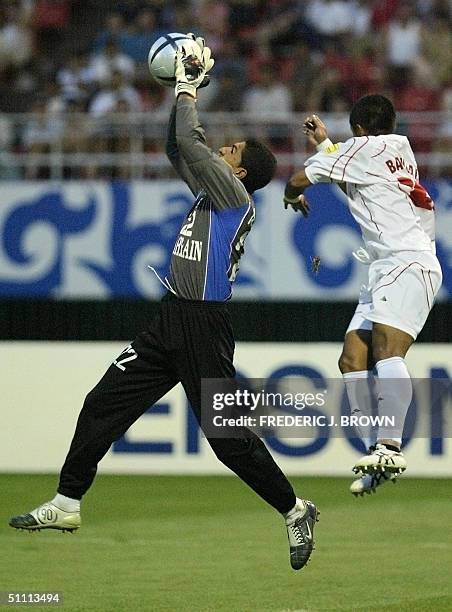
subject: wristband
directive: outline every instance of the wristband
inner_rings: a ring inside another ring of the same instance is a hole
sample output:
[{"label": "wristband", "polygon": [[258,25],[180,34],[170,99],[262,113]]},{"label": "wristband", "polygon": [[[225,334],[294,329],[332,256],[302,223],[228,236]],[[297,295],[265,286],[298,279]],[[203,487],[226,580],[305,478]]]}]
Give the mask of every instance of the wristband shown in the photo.
[{"label": "wristband", "polygon": [[316,150],[319,152],[326,152],[329,148],[334,146],[332,141],[328,138],[327,138],[320,143],[316,145]]},{"label": "wristband", "polygon": [[177,99],[178,95],[184,93],[189,95],[195,99],[196,99],[197,96],[196,91],[196,87],[193,85],[183,81],[179,81],[181,82],[177,82],[175,89],[175,95]]}]

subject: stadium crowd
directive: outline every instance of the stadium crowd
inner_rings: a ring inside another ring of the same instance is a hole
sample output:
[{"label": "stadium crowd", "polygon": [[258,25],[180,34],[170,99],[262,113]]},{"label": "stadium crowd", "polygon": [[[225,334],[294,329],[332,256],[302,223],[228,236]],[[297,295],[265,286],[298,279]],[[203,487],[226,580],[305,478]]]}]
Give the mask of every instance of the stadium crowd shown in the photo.
[{"label": "stadium crowd", "polygon": [[[114,113],[167,111],[173,100],[173,90],[160,86],[151,79],[147,66],[147,54],[152,43],[161,33],[171,31],[194,32],[206,37],[216,60],[212,82],[199,99],[201,110],[221,112],[245,112],[254,115],[314,111],[332,113],[346,112],[354,100],[368,92],[377,91],[390,96],[399,111],[452,111],[452,0],[446,0],[133,0],[3,0],[0,7],[0,142],[2,151],[46,153],[57,140],[62,151],[72,153],[104,151],[127,152],[131,145],[123,124],[115,124]],[[446,119],[434,136],[422,127],[413,136],[423,150],[451,151],[452,125]],[[19,129],[8,113],[31,112],[35,116]],[[32,178],[43,175],[39,166],[27,165],[27,177]],[[278,138],[277,146],[283,150],[291,150],[290,138]],[[332,125],[333,132],[343,133],[348,127],[339,119],[340,125]],[[148,150],[155,150],[156,144],[150,138]]]}]

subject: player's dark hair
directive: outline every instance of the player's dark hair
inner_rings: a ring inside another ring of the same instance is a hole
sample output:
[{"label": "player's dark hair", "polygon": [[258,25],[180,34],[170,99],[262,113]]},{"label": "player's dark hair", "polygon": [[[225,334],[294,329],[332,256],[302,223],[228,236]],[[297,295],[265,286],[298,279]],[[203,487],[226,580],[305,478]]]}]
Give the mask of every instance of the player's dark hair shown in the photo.
[{"label": "player's dark hair", "polygon": [[354,105],[350,113],[350,125],[353,130],[358,124],[370,135],[379,135],[392,133],[394,129],[396,116],[394,107],[390,100],[384,96],[376,94],[371,95],[367,95],[359,99]]},{"label": "player's dark hair", "polygon": [[271,181],[275,174],[277,162],[275,157],[268,147],[260,141],[253,139],[248,139],[242,152],[241,163],[240,165],[247,170],[247,175],[242,181],[248,193],[252,194],[253,192],[266,186]]}]

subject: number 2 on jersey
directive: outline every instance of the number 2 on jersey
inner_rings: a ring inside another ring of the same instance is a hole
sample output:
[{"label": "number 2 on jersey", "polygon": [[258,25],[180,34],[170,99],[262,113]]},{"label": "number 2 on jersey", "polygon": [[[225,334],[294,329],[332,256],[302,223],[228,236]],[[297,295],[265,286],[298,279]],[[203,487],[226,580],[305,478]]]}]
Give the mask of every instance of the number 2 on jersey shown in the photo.
[{"label": "number 2 on jersey", "polygon": [[189,215],[187,219],[187,223],[181,228],[180,233],[182,235],[187,237],[191,237],[192,235],[192,229],[195,221],[196,215],[196,210],[192,210],[194,211]]},{"label": "number 2 on jersey", "polygon": [[133,348],[132,345],[128,345],[121,353],[119,357],[113,363],[113,365],[117,366],[120,370],[125,371],[126,368],[124,364],[133,360],[137,359],[138,356],[136,352]]}]

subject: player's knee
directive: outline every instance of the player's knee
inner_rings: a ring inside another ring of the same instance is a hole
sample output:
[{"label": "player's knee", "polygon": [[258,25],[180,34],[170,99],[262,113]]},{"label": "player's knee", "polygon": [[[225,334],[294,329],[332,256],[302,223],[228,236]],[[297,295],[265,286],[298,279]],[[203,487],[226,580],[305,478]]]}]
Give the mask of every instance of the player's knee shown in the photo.
[{"label": "player's knee", "polygon": [[359,371],[366,369],[357,357],[357,356],[352,353],[347,352],[343,351],[338,361],[338,367],[342,374]]},{"label": "player's knee", "polygon": [[401,330],[394,329],[387,326],[376,324],[378,325],[374,325],[372,336],[372,350],[373,358],[375,363],[382,360],[394,357],[400,357],[404,358],[409,348],[414,340],[409,334]]},{"label": "player's knee", "polygon": [[376,363],[382,360],[397,356],[401,356],[401,352],[396,346],[391,343],[385,342],[374,344],[373,349],[373,358],[375,363]]},{"label": "player's knee", "polygon": [[397,338],[393,338],[389,335],[380,333],[374,337],[372,349],[373,357],[375,363],[382,360],[398,356],[404,357],[405,353],[404,347],[397,340]]},{"label": "player's knee", "polygon": [[372,349],[372,353],[375,364],[379,361],[390,358],[397,355],[397,348],[395,344],[389,335],[385,331],[381,330],[377,331],[375,329],[373,336]]},{"label": "player's knee", "polygon": [[228,467],[231,463],[233,456],[233,451],[230,444],[228,444],[229,440],[225,439],[221,440],[210,441],[211,446],[218,460],[222,463]]},{"label": "player's knee", "polygon": [[92,413],[99,409],[102,404],[100,398],[100,394],[94,388],[86,395],[83,406],[83,411],[87,412]]}]

